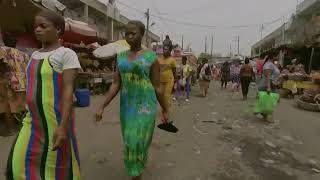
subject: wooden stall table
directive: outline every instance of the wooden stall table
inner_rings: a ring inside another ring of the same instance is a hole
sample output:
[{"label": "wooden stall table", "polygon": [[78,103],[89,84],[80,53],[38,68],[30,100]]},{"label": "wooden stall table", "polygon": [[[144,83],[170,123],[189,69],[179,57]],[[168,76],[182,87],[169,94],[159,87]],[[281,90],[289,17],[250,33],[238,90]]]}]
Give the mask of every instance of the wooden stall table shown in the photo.
[{"label": "wooden stall table", "polygon": [[320,86],[310,81],[297,81],[289,80],[284,82],[282,87],[285,89],[291,90],[296,89],[313,89],[320,88]]}]

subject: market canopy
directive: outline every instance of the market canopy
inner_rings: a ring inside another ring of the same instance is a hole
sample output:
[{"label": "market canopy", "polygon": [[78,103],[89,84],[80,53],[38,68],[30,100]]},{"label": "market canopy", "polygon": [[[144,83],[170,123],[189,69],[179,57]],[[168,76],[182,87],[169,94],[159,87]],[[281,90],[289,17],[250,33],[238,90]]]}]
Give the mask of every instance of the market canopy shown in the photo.
[{"label": "market canopy", "polygon": [[81,42],[86,44],[90,44],[96,42],[98,37],[97,38],[98,33],[95,29],[91,27],[86,23],[79,21],[73,20],[69,18],[66,18],[65,21],[66,21],[65,32],[63,39],[64,41],[69,42],[80,44]]},{"label": "market canopy", "polygon": [[58,12],[63,12],[66,8],[64,5],[57,0],[14,0],[16,1],[10,0],[6,0],[4,1],[0,1],[1,2],[0,9],[0,25],[2,30],[5,31],[21,32],[25,32],[29,29],[28,28],[32,27],[34,17],[39,10],[40,9],[45,8]]}]

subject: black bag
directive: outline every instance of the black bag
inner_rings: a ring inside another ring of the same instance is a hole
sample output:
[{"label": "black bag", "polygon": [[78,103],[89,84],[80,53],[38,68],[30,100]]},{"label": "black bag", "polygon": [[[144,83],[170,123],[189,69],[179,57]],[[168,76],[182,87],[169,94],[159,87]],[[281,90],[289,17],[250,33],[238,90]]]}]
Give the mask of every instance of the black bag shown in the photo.
[{"label": "black bag", "polygon": [[208,65],[205,69],[205,75],[203,76],[203,80],[210,81],[211,79],[211,74],[212,76],[211,71],[211,67]]}]

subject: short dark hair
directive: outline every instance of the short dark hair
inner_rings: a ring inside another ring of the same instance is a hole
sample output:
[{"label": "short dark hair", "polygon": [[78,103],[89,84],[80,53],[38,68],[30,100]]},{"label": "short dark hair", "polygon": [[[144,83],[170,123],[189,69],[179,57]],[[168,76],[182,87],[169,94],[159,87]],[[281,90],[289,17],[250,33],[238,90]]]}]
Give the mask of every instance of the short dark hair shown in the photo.
[{"label": "short dark hair", "polygon": [[65,30],[65,20],[63,16],[61,16],[61,15],[49,10],[44,10],[40,11],[37,15],[38,16],[44,17],[45,18],[51,22],[52,22],[55,27],[60,30],[60,31],[59,35],[62,36],[64,34]]},{"label": "short dark hair", "polygon": [[144,35],[146,30],[145,26],[141,21],[133,20],[131,21],[129,21],[127,25],[133,25],[137,26],[137,27],[142,35],[143,36]]},{"label": "short dark hair", "polygon": [[182,60],[188,60],[186,56],[184,56],[183,55]]},{"label": "short dark hair", "polygon": [[249,64],[250,60],[251,59],[247,58],[245,60],[245,64]]}]

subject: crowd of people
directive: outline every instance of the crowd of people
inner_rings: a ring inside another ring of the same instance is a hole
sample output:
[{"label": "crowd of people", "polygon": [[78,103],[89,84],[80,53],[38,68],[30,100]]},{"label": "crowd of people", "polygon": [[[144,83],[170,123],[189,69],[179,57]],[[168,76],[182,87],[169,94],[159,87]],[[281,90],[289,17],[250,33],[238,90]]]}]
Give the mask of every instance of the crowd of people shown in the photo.
[{"label": "crowd of people", "polygon": [[[121,127],[124,144],[124,161],[127,174],[134,180],[139,180],[144,171],[148,155],[148,150],[152,140],[157,114],[158,102],[161,107],[161,121],[168,124],[171,101],[183,98],[186,102],[190,102],[190,96],[192,77],[197,77],[202,96],[206,98],[211,81],[217,72],[221,80],[221,88],[226,89],[228,83],[232,82],[232,90],[236,92],[242,90],[244,100],[248,98],[249,84],[259,78],[258,90],[275,93],[278,87],[278,79],[280,72],[272,57],[267,56],[262,66],[255,72],[248,58],[242,66],[238,60],[232,64],[226,62],[219,68],[208,63],[208,59],[204,58],[196,71],[189,65],[186,57],[182,57],[182,68],[177,68],[176,60],[171,57],[172,43],[166,43],[163,48],[163,57],[159,58],[153,50],[142,48],[142,41],[145,31],[145,25],[139,21],[130,21],[126,26],[125,38],[131,48],[117,55],[117,63],[113,82],[102,103],[95,114],[95,121],[100,122],[103,118],[104,110],[116,96],[120,93],[120,117]],[[75,131],[75,123],[73,107],[73,98],[74,84],[78,71],[81,67],[76,53],[70,49],[62,47],[58,40],[64,34],[65,22],[63,17],[50,11],[41,11],[35,18],[34,31],[36,38],[42,43],[42,48],[32,54],[27,70],[27,100],[28,112],[21,129],[13,146],[8,159],[6,176],[8,180],[23,179],[67,179],[80,180],[80,160]]]}]

